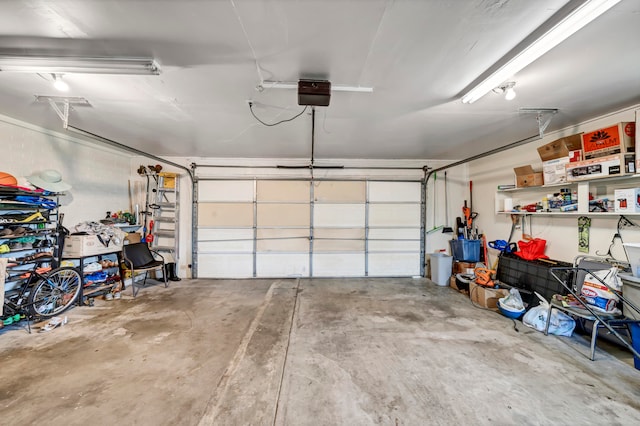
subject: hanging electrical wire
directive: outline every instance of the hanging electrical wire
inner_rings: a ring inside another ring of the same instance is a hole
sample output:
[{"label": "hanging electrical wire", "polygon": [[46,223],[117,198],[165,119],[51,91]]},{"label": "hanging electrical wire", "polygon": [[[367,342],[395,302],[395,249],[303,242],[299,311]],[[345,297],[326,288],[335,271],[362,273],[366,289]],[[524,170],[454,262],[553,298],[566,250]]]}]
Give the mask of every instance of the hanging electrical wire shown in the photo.
[{"label": "hanging electrical wire", "polygon": [[258,117],[256,115],[253,110],[253,102],[249,102],[249,106],[251,113],[256,120],[262,124],[269,127],[275,126],[283,123],[292,121],[297,118],[299,117],[307,110],[308,106],[305,106],[303,110],[301,112],[294,116],[290,118],[281,120],[277,122],[273,123],[266,123],[263,121]]}]

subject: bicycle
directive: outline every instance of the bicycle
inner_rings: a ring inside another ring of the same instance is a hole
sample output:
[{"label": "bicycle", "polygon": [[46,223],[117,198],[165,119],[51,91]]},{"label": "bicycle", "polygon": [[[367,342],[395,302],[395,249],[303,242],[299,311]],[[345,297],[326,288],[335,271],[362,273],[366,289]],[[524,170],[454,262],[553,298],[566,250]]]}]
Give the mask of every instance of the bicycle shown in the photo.
[{"label": "bicycle", "polygon": [[24,317],[30,320],[37,318],[47,319],[63,313],[71,307],[77,299],[82,287],[82,277],[77,269],[70,267],[59,267],[43,273],[39,272],[35,262],[33,270],[26,272],[27,276],[25,281],[19,286],[5,292],[4,309],[2,319],[9,324]]}]

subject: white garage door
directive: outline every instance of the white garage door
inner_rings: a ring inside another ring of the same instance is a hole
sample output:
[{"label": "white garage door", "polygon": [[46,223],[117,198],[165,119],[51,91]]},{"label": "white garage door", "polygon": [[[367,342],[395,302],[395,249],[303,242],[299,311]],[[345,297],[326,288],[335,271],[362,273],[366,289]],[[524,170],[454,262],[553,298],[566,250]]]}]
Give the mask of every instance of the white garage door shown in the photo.
[{"label": "white garage door", "polygon": [[221,181],[201,180],[198,185],[197,277],[227,278],[266,277],[316,277],[413,276],[420,275],[421,255],[421,182],[394,182],[313,180],[257,180]]}]

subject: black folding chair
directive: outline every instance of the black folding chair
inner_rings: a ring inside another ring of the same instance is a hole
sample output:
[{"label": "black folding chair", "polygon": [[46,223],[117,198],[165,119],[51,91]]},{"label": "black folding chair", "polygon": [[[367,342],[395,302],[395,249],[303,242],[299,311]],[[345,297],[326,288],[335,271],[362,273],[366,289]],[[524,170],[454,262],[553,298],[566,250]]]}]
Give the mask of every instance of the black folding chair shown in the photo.
[{"label": "black folding chair", "polygon": [[132,294],[134,298],[140,290],[136,291],[136,285],[135,280],[136,274],[144,272],[145,276],[142,285],[144,288],[149,271],[157,270],[161,270],[165,288],[169,285],[166,272],[164,257],[156,251],[150,249],[146,242],[139,242],[141,243],[125,244],[123,247],[123,260],[127,270],[131,271],[132,289]]}]

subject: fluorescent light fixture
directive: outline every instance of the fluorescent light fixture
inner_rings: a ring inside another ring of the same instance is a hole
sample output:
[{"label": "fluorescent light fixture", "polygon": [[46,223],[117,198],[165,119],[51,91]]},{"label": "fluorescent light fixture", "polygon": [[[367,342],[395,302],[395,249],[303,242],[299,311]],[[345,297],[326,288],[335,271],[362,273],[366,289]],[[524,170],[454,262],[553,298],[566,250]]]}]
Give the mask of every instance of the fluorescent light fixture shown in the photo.
[{"label": "fluorescent light fixture", "polygon": [[462,97],[462,102],[470,104],[481,98],[487,93],[537,59],[621,1],[619,0],[586,0],[535,41],[518,53],[506,63]]},{"label": "fluorescent light fixture", "polygon": [[[298,82],[267,81],[266,80],[257,86],[257,90],[261,91],[265,89],[298,89]],[[374,88],[370,87],[356,86],[339,85],[331,84],[331,91],[356,92],[372,93]]]},{"label": "fluorescent light fixture", "polygon": [[155,60],[151,58],[113,57],[65,57],[43,56],[16,56],[0,55],[0,72],[46,73],[56,74],[67,73],[106,74],[135,75],[157,75],[161,72]]}]

